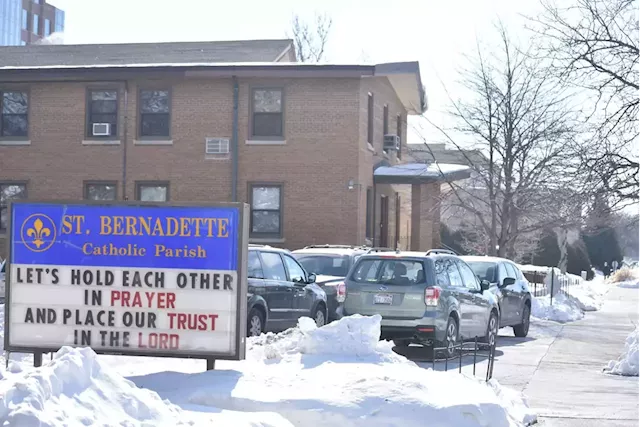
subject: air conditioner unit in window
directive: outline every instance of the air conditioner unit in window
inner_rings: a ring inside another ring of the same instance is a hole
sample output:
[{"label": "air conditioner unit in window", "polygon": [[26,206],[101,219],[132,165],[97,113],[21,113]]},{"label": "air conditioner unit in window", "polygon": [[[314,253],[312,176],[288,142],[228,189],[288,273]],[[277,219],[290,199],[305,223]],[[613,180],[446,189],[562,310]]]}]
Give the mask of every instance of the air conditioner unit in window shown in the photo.
[{"label": "air conditioner unit in window", "polygon": [[210,155],[214,155],[229,154],[229,139],[219,138],[206,138],[205,145],[205,154]]},{"label": "air conditioner unit in window", "polygon": [[110,123],[93,123],[92,126],[92,135],[95,136],[109,136],[110,134]]},{"label": "air conditioner unit in window", "polygon": [[384,150],[393,150],[398,151],[400,148],[400,139],[397,135],[393,134],[385,134],[384,136],[383,147]]}]

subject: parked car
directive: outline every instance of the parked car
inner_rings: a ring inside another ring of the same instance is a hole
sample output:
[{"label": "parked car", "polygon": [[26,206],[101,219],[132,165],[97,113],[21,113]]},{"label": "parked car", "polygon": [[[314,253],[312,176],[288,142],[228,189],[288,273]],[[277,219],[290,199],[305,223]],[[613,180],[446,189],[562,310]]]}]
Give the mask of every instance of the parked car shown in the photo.
[{"label": "parked car", "polygon": [[313,318],[318,326],[322,326],[326,323],[327,315],[327,300],[326,295],[322,288],[315,283],[315,275],[308,273],[296,260],[288,250],[259,245],[250,245],[248,252],[248,307],[247,336],[257,336],[266,331],[278,332],[296,326],[299,318],[305,316]]},{"label": "parked car", "polygon": [[4,301],[5,297],[5,293],[6,283],[5,285],[6,275],[5,271],[6,267],[6,260],[0,260],[0,300]]},{"label": "parked car", "polygon": [[494,343],[498,331],[499,309],[496,296],[489,291],[489,282],[479,280],[468,265],[461,258],[439,250],[439,253],[409,252],[383,252],[363,255],[359,258],[346,279],[346,295],[343,314],[382,315],[381,338],[393,340],[396,346],[408,346],[411,342],[427,346],[446,347],[447,356],[452,356],[459,341],[479,337],[490,344]]},{"label": "parked car", "polygon": [[336,245],[312,245],[301,249],[292,251],[293,255],[307,271],[316,274],[316,283],[322,287],[327,295],[328,311],[328,317],[329,321],[333,321],[342,317],[342,309],[341,305],[344,300],[345,290],[344,279],[355,262],[360,256],[374,251],[383,249],[361,246]]},{"label": "parked car", "polygon": [[488,281],[491,285],[490,290],[497,296],[500,309],[500,327],[512,326],[516,337],[526,337],[529,331],[531,308],[531,295],[528,282],[519,267],[508,259],[482,256],[462,256],[461,258],[467,262],[479,279]]}]

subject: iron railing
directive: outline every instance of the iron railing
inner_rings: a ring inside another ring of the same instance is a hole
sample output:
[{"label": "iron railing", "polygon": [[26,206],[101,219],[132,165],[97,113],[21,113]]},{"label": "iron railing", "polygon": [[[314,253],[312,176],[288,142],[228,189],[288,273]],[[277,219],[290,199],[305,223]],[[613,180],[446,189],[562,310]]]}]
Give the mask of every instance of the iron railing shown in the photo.
[{"label": "iron railing", "polygon": [[436,362],[440,362],[444,361],[444,370],[446,373],[449,369],[449,361],[457,361],[458,373],[462,373],[463,362],[463,358],[473,358],[473,376],[476,376],[478,358],[487,358],[487,367],[485,375],[485,381],[489,381],[493,376],[497,339],[498,337],[496,336],[493,344],[486,343],[478,341],[477,337],[471,342],[462,342],[454,346],[455,356],[440,358],[436,357],[438,353],[446,352],[448,347],[433,347],[432,369],[436,371]]},{"label": "iron railing", "polygon": [[[549,295],[550,297],[550,303],[553,304],[553,296],[559,292],[566,294],[570,288],[581,284],[582,279],[562,274],[558,275],[554,269],[550,268],[550,272],[531,271],[523,272],[524,276],[528,280],[534,296],[537,297]],[[546,280],[548,276],[550,280]]]}]

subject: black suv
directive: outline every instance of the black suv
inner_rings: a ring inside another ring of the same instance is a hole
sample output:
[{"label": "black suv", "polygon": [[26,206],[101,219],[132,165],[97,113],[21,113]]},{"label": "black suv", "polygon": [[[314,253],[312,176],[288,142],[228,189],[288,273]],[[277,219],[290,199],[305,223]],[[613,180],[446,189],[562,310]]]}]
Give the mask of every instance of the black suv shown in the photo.
[{"label": "black suv", "polygon": [[307,246],[302,249],[294,250],[292,254],[308,272],[316,273],[316,283],[321,286],[327,295],[329,321],[338,320],[342,315],[342,306],[345,296],[345,288],[344,279],[353,265],[360,256],[373,252],[392,251],[388,248],[375,248],[364,246],[336,245],[323,244]]},{"label": "black suv", "polygon": [[247,336],[257,336],[266,331],[278,332],[296,326],[298,319],[305,316],[313,318],[318,326],[322,326],[326,323],[327,315],[327,302],[326,295],[322,288],[315,283],[315,274],[308,274],[305,270],[287,250],[260,245],[249,245],[248,256],[248,307]]}]

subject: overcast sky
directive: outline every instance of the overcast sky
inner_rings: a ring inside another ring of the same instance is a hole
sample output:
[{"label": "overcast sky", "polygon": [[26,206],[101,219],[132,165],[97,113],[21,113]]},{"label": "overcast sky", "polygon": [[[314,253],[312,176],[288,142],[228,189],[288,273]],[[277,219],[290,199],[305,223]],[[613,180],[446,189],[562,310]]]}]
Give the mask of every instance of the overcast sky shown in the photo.
[{"label": "overcast sky", "polygon": [[[315,12],[325,12],[333,18],[333,24],[327,59],[331,62],[343,63],[364,62],[420,61],[423,82],[426,86],[429,103],[428,118],[441,125],[446,121],[442,112],[448,102],[441,81],[449,88],[453,88],[456,70],[462,62],[461,54],[474,52],[477,38],[486,39],[494,34],[492,24],[500,17],[518,37],[526,38],[528,34],[523,28],[524,20],[519,14],[533,15],[539,10],[539,0],[398,0],[394,2],[375,0],[297,0],[247,1],[185,0],[160,2],[156,0],[49,0],[66,11],[65,43],[98,43],[217,40],[283,38],[290,25],[293,13],[312,20]],[[428,140],[439,138],[436,131],[423,131]],[[414,135],[412,143],[420,141]]]}]

